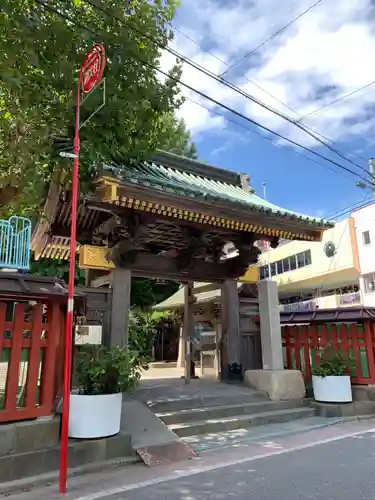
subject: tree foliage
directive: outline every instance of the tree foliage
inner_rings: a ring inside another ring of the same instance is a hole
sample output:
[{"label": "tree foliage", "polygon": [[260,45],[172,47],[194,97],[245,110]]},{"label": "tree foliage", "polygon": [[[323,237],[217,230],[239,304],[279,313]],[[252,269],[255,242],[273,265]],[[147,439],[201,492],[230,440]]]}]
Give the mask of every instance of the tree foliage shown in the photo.
[{"label": "tree foliage", "polygon": [[179,287],[177,283],[169,281],[162,281],[153,279],[133,278],[131,285],[131,306],[137,308],[146,309],[160,302],[161,302],[175,293]]},{"label": "tree foliage", "polygon": [[[67,284],[69,277],[69,261],[65,261],[60,259],[43,259],[35,262],[34,259],[31,263],[30,270],[31,273],[36,275],[43,276],[55,277],[65,281]],[[80,269],[78,265],[76,265],[75,274],[75,285],[85,285],[85,275],[84,270]]]},{"label": "tree foliage", "polygon": [[[18,204],[9,209],[19,212],[26,207],[29,211],[37,205],[58,161],[65,161],[68,167],[70,160],[61,160],[54,149],[54,139],[62,136],[72,138],[74,117],[74,95],[79,67],[93,42],[103,42],[107,52],[106,87],[107,103],[81,131],[80,173],[82,178],[101,160],[124,163],[131,157],[141,157],[158,149],[165,149],[195,157],[196,152],[184,123],[175,118],[174,111],[183,103],[176,82],[171,78],[161,78],[150,66],[159,67],[161,50],[173,37],[169,27],[178,2],[174,0],[121,0],[93,1],[124,21],[124,25],[83,0],[57,0],[53,2],[40,1],[43,5],[33,0],[1,0],[0,16],[0,207],[16,199]],[[83,106],[81,115],[86,116],[97,107],[102,98],[101,90],[96,88]],[[179,77],[181,70],[177,63],[170,71],[170,76]],[[48,10],[48,5],[56,8],[60,14]]]},{"label": "tree foliage", "polygon": [[181,119],[177,120],[173,114],[170,113],[163,116],[160,121],[161,127],[164,135],[163,142],[163,149],[169,152],[181,155],[190,158],[195,159],[199,158],[195,144],[190,139],[191,135],[186,126],[185,122]]}]

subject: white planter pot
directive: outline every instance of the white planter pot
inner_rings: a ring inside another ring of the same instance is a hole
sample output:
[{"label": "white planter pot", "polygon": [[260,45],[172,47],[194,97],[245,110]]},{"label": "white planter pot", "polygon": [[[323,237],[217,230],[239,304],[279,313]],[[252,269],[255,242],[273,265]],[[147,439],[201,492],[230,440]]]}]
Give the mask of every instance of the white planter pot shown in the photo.
[{"label": "white planter pot", "polygon": [[69,437],[73,438],[84,439],[101,438],[116,435],[120,430],[122,399],[122,393],[120,393],[105,395],[90,395],[70,394],[70,401],[69,428]]},{"label": "white planter pot", "polygon": [[325,377],[313,376],[312,381],[315,400],[319,402],[333,402],[337,403],[352,402],[352,393],[350,376],[329,376]]}]

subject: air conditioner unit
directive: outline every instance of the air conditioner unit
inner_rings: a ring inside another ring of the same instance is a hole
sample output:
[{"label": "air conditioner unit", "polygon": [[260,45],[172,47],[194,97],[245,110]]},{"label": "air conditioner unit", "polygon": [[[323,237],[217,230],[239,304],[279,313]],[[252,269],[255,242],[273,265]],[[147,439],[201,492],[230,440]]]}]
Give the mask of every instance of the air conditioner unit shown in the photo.
[{"label": "air conditioner unit", "polygon": [[75,345],[84,345],[88,344],[93,345],[100,345],[102,342],[102,325],[77,325],[75,332]]}]

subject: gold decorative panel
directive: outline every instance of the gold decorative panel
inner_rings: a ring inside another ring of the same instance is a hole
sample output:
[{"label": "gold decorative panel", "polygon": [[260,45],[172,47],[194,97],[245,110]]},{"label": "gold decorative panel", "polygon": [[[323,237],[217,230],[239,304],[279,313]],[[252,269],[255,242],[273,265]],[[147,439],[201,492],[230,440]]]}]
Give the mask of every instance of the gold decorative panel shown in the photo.
[{"label": "gold decorative panel", "polygon": [[259,267],[257,266],[250,266],[246,272],[243,276],[239,278],[239,281],[245,283],[254,283],[258,281],[259,279]]},{"label": "gold decorative panel", "polygon": [[87,269],[108,270],[115,268],[113,262],[109,261],[107,257],[108,251],[108,247],[101,247],[88,245],[84,245],[80,247],[79,260],[79,267],[83,269]]}]

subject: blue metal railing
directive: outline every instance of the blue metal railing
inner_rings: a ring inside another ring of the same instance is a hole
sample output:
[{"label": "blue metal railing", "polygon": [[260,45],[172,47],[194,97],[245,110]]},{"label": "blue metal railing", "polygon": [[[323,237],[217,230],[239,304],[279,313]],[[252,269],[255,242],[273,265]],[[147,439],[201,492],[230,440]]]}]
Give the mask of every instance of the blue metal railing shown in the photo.
[{"label": "blue metal railing", "polygon": [[5,268],[19,270],[28,270],[30,267],[30,248],[32,227],[30,220],[22,217],[13,216],[8,220],[0,220],[0,268]]}]

